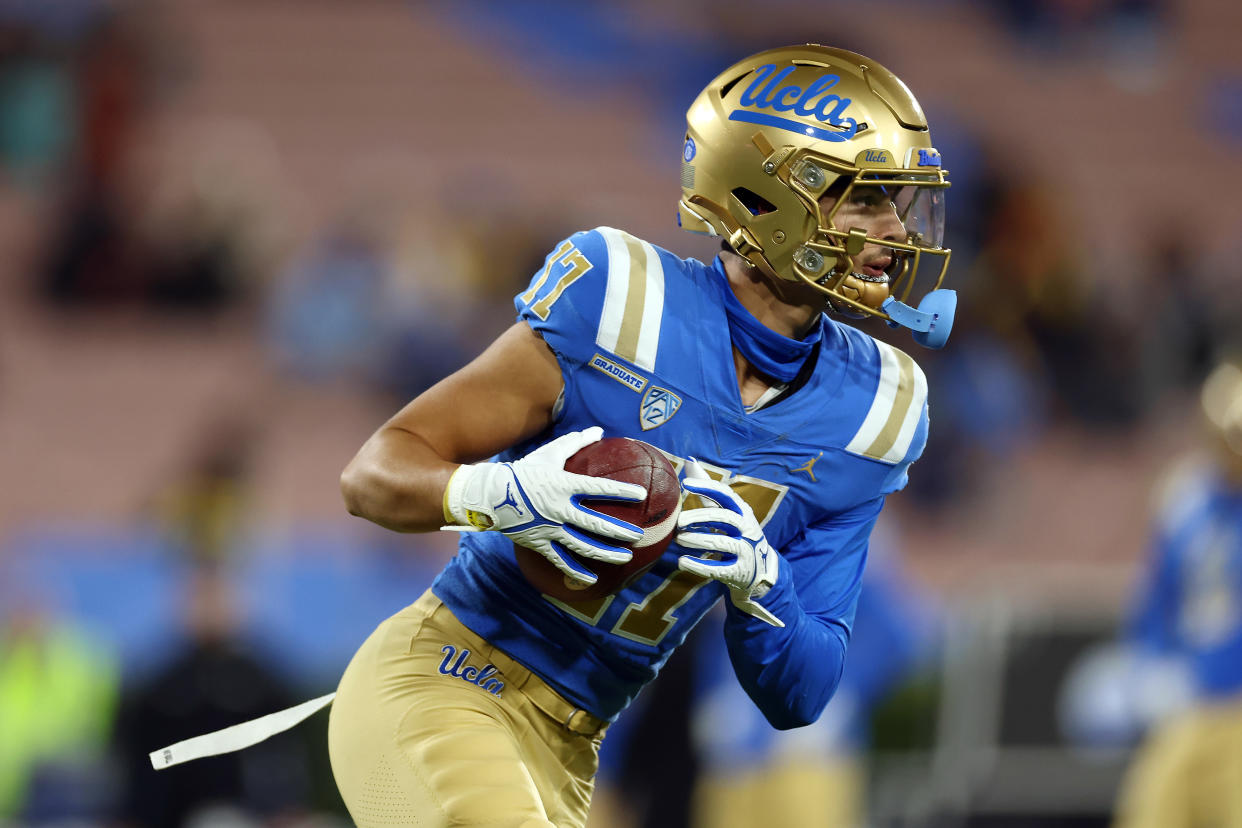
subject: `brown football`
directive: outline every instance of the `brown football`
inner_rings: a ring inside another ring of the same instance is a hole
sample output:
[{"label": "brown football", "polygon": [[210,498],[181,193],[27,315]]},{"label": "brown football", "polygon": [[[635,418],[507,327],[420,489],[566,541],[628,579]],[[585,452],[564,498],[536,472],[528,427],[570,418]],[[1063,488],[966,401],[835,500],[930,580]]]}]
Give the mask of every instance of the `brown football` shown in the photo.
[{"label": "brown football", "polygon": [[567,460],[564,468],[571,472],[637,484],[647,488],[648,498],[639,503],[591,499],[584,499],[583,504],[599,512],[630,522],[644,529],[644,537],[630,545],[611,540],[604,542],[629,549],[634,555],[627,564],[609,564],[574,555],[577,561],[598,576],[597,583],[584,587],[566,577],[543,556],[523,546],[515,546],[516,559],[524,575],[540,592],[562,601],[569,602],[597,599],[615,592],[648,570],[661,556],[672,538],[681,504],[681,488],[673,465],[658,449],[642,441],[628,438],[605,438],[582,449]]}]

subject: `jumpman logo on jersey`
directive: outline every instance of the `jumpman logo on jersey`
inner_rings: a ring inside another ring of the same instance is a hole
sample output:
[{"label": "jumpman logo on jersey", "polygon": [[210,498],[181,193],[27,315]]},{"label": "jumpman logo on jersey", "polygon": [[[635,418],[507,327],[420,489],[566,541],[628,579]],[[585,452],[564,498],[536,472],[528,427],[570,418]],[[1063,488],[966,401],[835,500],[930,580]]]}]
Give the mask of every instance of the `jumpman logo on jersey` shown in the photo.
[{"label": "jumpman logo on jersey", "polygon": [[806,472],[813,482],[817,482],[816,478],[813,471],[813,467],[816,461],[822,456],[823,452],[822,451],[802,465],[795,468],[791,469],[791,473]]},{"label": "jumpman logo on jersey", "polygon": [[505,499],[492,508],[494,512],[505,506],[509,506],[520,516],[524,514],[523,510],[512,494],[511,489],[511,484],[506,484],[506,494]]}]

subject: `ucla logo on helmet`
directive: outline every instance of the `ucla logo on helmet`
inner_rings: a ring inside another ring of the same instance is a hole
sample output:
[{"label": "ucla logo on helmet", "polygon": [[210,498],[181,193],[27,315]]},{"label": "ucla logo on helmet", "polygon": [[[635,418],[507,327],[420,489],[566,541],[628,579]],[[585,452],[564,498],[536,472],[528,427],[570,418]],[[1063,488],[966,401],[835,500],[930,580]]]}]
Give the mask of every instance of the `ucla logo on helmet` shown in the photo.
[{"label": "ucla logo on helmet", "polygon": [[690,162],[695,157],[696,151],[696,145],[693,139],[687,136],[683,150],[683,160],[686,162]]},{"label": "ucla logo on helmet", "polygon": [[[729,120],[771,126],[828,141],[839,142],[848,140],[857,133],[858,125],[856,120],[845,116],[853,100],[830,92],[841,80],[839,75],[828,73],[819,76],[804,88],[796,84],[781,84],[798,68],[790,64],[777,72],[775,64],[765,64],[757,69],[756,76],[738,99],[741,106],[754,109],[737,109],[730,113]],[[753,110],[770,110],[774,112],[790,112],[803,117],[810,117],[835,129],[822,129],[762,111]]]},{"label": "ucla logo on helmet", "polygon": [[664,388],[653,386],[647,390],[642,399],[640,409],[640,425],[643,430],[649,430],[657,427],[668,421],[677,411],[680,407],[682,402],[679,396]]}]

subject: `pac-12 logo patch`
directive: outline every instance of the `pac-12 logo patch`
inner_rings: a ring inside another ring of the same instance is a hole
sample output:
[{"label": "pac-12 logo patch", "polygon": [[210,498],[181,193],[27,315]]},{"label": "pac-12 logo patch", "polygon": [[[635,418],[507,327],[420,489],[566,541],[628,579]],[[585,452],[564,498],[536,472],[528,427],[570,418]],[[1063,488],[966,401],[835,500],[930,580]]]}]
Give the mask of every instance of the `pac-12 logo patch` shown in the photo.
[{"label": "pac-12 logo patch", "polygon": [[657,386],[652,386],[645,393],[641,401],[640,418],[640,423],[643,430],[649,430],[661,425],[672,417],[680,407],[682,402],[680,397],[668,390]]},{"label": "pac-12 logo patch", "polygon": [[683,150],[683,160],[688,163],[688,162],[692,161],[696,153],[696,145],[693,139],[687,136]]}]

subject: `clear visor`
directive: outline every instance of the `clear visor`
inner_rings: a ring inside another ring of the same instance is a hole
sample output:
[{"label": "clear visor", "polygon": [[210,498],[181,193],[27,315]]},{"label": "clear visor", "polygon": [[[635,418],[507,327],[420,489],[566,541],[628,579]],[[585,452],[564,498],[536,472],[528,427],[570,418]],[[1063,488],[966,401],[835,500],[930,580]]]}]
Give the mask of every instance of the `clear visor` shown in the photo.
[{"label": "clear visor", "polygon": [[[906,231],[908,243],[919,247],[937,249],[943,249],[945,214],[945,187],[941,184],[937,186],[926,186],[940,184],[935,177],[912,175],[903,175],[893,178],[869,178],[856,181],[854,187],[878,188],[893,205]],[[921,184],[901,182],[926,182]]]}]

